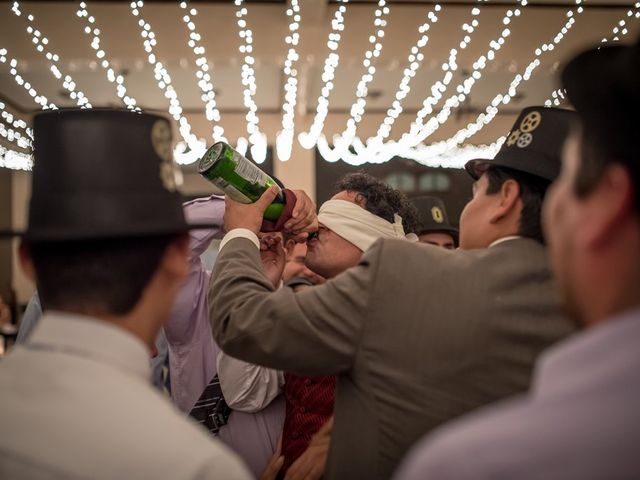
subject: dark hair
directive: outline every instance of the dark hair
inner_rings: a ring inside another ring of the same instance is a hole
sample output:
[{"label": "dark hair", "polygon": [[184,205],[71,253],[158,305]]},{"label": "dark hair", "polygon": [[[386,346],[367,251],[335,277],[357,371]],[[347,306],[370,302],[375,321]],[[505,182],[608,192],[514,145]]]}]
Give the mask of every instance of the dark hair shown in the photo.
[{"label": "dark hair", "polygon": [[347,174],[336,182],[336,191],[346,191],[358,193],[365,202],[364,207],[366,210],[392,223],[394,222],[394,214],[396,213],[402,217],[405,233],[415,233],[420,229],[419,224],[417,211],[415,207],[402,192],[392,188],[379,179],[361,171],[356,173]]},{"label": "dark hair", "polygon": [[561,81],[570,102],[580,117],[581,129],[580,141],[581,151],[581,162],[575,176],[573,191],[579,197],[583,198],[592,192],[599,183],[605,170],[615,164],[623,166],[631,178],[635,196],[635,212],[640,215],[640,162],[638,156],[636,116],[640,106],[640,95],[637,90],[640,80],[640,36],[633,46],[600,46],[577,55],[568,62],[561,73]]},{"label": "dark hair", "polygon": [[640,163],[637,159],[637,153],[625,155],[625,152],[617,152],[607,146],[607,143],[600,131],[593,125],[589,126],[585,121],[580,136],[580,150],[581,160],[580,167],[576,173],[575,180],[573,187],[576,195],[581,198],[587,196],[598,184],[602,178],[603,172],[610,166],[617,163],[625,167],[631,177],[635,193],[635,206],[636,212],[640,213]]},{"label": "dark hair", "polygon": [[44,308],[119,315],[125,314],[132,310],[141,297],[143,291],[156,271],[163,255],[170,243],[178,238],[175,234],[142,238],[36,243],[29,244],[27,247],[33,262],[37,280],[37,288]]},{"label": "dark hair", "polygon": [[550,184],[548,180],[534,175],[503,167],[490,166],[486,171],[488,181],[487,194],[494,194],[500,191],[501,187],[507,180],[512,179],[518,183],[520,191],[519,196],[523,203],[518,234],[522,236],[534,239],[545,245],[545,241],[541,221],[541,211],[545,195]]}]

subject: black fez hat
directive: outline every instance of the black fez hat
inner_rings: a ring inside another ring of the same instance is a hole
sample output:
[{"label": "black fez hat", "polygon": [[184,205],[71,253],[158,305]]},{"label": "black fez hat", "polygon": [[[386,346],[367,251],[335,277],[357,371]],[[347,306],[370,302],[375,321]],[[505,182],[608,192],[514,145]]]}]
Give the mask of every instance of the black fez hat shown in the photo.
[{"label": "black fez hat", "polygon": [[556,179],[560,171],[563,145],[569,134],[573,124],[577,119],[577,115],[574,111],[549,107],[536,106],[523,109],[501,148],[493,160],[485,159],[474,159],[466,163],[465,168],[474,179],[478,179],[491,165],[508,168],[537,176],[552,181]]},{"label": "black fez hat", "polygon": [[437,233],[441,232],[450,234],[453,238],[456,246],[458,245],[459,230],[450,224],[444,202],[440,198],[429,196],[421,196],[411,200],[418,212],[419,226],[418,235],[425,233]]},{"label": "black fez hat", "polygon": [[178,170],[172,158],[171,139],[171,125],[165,117],[119,109],[64,109],[43,112],[35,115],[33,122],[34,142],[34,162],[28,227],[26,232],[1,232],[4,236],[24,234],[25,242],[35,242],[104,239],[158,235],[184,232],[192,228],[212,228],[212,224],[188,225],[182,209],[182,198],[177,189],[180,183]]},{"label": "black fez hat", "polygon": [[634,45],[603,45],[580,54],[570,61],[562,72],[561,79],[569,99],[578,113],[586,133],[591,136],[595,136],[595,141],[603,146],[612,159],[622,162],[635,173],[636,179],[640,173],[640,160],[638,156],[640,151],[637,141],[637,118],[640,111],[640,36]]}]

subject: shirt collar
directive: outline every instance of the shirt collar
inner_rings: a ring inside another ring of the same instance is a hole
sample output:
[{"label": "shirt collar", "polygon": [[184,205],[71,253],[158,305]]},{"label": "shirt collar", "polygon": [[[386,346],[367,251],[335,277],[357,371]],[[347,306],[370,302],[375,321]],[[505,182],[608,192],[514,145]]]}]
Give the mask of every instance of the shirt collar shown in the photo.
[{"label": "shirt collar", "polygon": [[112,366],[127,373],[135,375],[147,382],[151,379],[150,360],[150,352],[142,341],[121,327],[99,319],[82,315],[64,312],[50,311],[43,316],[42,320],[25,345],[28,348],[43,348],[68,354],[92,359]]},{"label": "shirt collar", "polygon": [[496,240],[490,244],[488,248],[490,248],[499,244],[512,240],[523,238],[522,236],[518,235],[513,235],[504,237],[501,238]]},{"label": "shirt collar", "polygon": [[635,356],[637,364],[637,340],[640,336],[640,307],[614,316],[599,325],[591,327],[573,336],[551,348],[543,355],[538,363],[534,383],[534,390],[538,394],[546,395],[574,388],[578,385],[592,383],[594,379],[609,375],[616,369],[630,367],[629,355]]}]

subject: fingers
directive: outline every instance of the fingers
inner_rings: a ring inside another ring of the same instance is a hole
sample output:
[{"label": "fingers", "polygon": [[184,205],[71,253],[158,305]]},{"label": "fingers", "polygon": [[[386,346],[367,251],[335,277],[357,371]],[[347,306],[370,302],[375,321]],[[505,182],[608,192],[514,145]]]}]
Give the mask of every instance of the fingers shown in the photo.
[{"label": "fingers", "polygon": [[303,233],[295,234],[291,234],[290,239],[294,241],[294,243],[302,243],[306,242],[309,235],[309,233],[305,232],[301,232]]},{"label": "fingers", "polygon": [[309,472],[304,478],[306,480],[320,480],[322,477],[324,473],[324,468],[321,467],[317,465],[314,465]]},{"label": "fingers", "polygon": [[269,233],[265,234],[263,233],[259,233],[260,245],[260,250],[263,251],[268,250],[279,251],[281,247],[282,241],[282,236],[278,233]]},{"label": "fingers", "polygon": [[319,429],[318,433],[319,435],[323,435],[331,432],[332,430],[333,425],[334,421],[334,416],[331,416],[329,420]]},{"label": "fingers", "polygon": [[324,462],[316,458],[311,458],[307,455],[303,454],[288,470],[285,476],[285,480],[305,480],[309,479],[316,480],[320,479],[324,473],[325,467]]},{"label": "fingers", "polygon": [[276,186],[272,186],[264,192],[260,198],[256,201],[256,205],[259,205],[263,212],[274,200],[279,192],[279,188]]},{"label": "fingers", "polygon": [[314,202],[310,199],[306,193],[300,190],[295,190],[294,193],[296,196],[296,204],[292,213],[292,217],[285,225],[287,231],[297,234],[304,232],[310,232],[317,229],[317,220]]},{"label": "fingers", "polygon": [[311,201],[304,191],[300,190],[292,190],[296,197],[296,204],[292,213],[292,218],[297,219],[300,214],[307,205]]},{"label": "fingers", "polygon": [[296,460],[289,468],[286,473],[284,480],[300,480],[304,479],[309,468],[307,464],[305,455],[304,454]]},{"label": "fingers", "polygon": [[[272,459],[267,466],[261,476],[261,480],[275,480],[279,471],[282,467],[284,462],[284,456],[280,455],[280,456],[272,458]],[[279,454],[279,451],[275,453]]]}]

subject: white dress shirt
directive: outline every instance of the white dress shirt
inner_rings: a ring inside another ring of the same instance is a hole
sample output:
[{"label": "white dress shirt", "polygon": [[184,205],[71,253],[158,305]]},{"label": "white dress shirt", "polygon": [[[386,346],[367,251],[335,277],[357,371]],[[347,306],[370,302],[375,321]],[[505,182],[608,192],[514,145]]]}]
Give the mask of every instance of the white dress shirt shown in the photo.
[{"label": "white dress shirt", "polygon": [[282,393],[284,384],[284,374],[280,371],[238,360],[220,351],[217,360],[217,369],[221,386],[225,400],[230,408],[241,412],[254,413],[265,408]]},{"label": "white dress shirt", "polygon": [[[238,360],[220,351],[217,360],[217,366],[221,387],[227,404],[234,410],[251,413],[260,411],[268,406],[282,392],[284,384],[284,376],[283,372]],[[225,234],[220,245],[220,250],[234,238],[245,238],[249,240],[259,249],[260,245],[258,236],[249,230],[242,228],[236,228]]]},{"label": "white dress shirt", "polygon": [[140,340],[120,327],[93,318],[57,312],[48,312],[25,345],[18,345],[0,364],[0,477],[38,479],[50,478],[139,479],[251,479],[248,471],[231,451],[181,414],[150,385],[149,351]]},{"label": "white dress shirt", "polygon": [[445,426],[421,442],[412,450],[394,478],[398,480],[416,480],[425,478],[467,480],[509,479],[536,480],[556,479],[571,480],[598,480],[602,479],[633,480],[640,478],[640,456],[637,449],[640,444],[640,384],[638,377],[640,370],[640,309],[622,314],[552,347],[538,362],[533,385],[530,393],[517,399],[496,404]]}]

